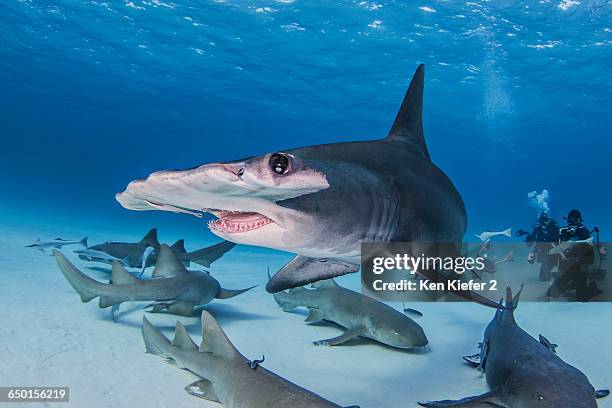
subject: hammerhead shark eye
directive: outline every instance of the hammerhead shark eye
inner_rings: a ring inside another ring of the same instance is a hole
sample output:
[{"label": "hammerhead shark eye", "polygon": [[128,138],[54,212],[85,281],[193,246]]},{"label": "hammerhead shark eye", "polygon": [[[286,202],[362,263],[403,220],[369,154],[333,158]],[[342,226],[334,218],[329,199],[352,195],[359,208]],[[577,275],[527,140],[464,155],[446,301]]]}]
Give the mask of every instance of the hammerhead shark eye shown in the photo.
[{"label": "hammerhead shark eye", "polygon": [[276,153],[271,155],[269,162],[270,167],[276,174],[283,175],[289,171],[291,166],[290,157],[284,154]]}]

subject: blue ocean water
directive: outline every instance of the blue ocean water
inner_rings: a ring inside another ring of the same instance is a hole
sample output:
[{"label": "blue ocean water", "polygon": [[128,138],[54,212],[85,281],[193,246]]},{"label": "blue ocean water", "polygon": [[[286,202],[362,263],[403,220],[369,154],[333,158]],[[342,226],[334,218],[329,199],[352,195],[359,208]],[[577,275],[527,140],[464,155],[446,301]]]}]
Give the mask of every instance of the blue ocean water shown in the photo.
[{"label": "blue ocean water", "polygon": [[604,237],[612,230],[609,216],[612,84],[612,4],[608,1],[416,1],[176,1],[148,0],[102,1],[48,1],[8,0],[0,3],[0,174],[2,219],[12,224],[52,223],[87,226],[109,225],[143,231],[153,225],[209,235],[202,223],[186,215],[129,212],[118,205],[113,196],[130,181],[160,169],[184,168],[209,162],[235,159],[285,148],[313,144],[385,137],[416,65],[426,63],[424,124],[432,159],[451,177],[467,203],[470,233],[488,229],[528,226],[538,213],[527,205],[527,192],[547,188],[551,194],[552,214],[559,218],[571,208],[580,208],[588,225],[601,225]]}]

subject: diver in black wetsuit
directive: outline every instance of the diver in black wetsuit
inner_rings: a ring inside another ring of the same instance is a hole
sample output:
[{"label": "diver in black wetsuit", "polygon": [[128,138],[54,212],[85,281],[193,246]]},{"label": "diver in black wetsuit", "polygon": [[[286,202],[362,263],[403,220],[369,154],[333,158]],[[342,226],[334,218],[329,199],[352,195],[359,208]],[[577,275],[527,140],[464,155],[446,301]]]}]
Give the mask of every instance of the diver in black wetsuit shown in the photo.
[{"label": "diver in black wetsuit", "polygon": [[[574,288],[576,292],[576,300],[585,302],[602,293],[593,281],[589,284],[588,268],[594,263],[594,248],[592,244],[586,243],[580,243],[569,248],[564,251],[564,256],[559,259],[559,275],[547,291],[547,296],[555,298],[567,291]],[[559,230],[559,242],[578,241],[586,240],[590,238],[592,233],[583,224],[583,220],[581,214],[578,210],[574,209],[569,212],[567,219],[567,226],[563,227]]]},{"label": "diver in black wetsuit", "polygon": [[558,256],[549,254],[552,244],[559,241],[559,233],[560,229],[558,223],[548,216],[547,212],[542,212],[538,219],[538,223],[534,225],[531,234],[523,230],[516,231],[517,236],[527,235],[525,241],[529,247],[534,246],[534,250],[529,254],[528,261],[533,264],[536,261],[541,264],[539,274],[539,281],[549,281],[551,277],[551,272],[558,261]]}]

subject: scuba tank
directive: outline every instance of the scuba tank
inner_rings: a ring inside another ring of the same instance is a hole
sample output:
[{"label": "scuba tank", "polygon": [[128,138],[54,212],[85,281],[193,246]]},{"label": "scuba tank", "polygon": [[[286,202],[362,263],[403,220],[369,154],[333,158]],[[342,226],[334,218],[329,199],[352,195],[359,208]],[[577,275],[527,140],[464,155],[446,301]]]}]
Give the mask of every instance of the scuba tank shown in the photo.
[{"label": "scuba tank", "polygon": [[590,271],[589,276],[590,279],[596,281],[600,281],[600,282],[604,280],[607,272],[604,268],[604,264],[606,257],[607,253],[607,249],[600,241],[600,231],[598,227],[596,227],[591,231],[595,233],[595,243],[594,241],[595,256],[599,259],[593,264],[597,266]]}]

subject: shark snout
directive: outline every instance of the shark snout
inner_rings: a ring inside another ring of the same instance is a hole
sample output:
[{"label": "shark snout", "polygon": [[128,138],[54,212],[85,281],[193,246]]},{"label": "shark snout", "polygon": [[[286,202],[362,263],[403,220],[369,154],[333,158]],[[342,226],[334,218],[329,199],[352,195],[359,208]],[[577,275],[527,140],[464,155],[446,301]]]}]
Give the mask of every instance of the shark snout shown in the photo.
[{"label": "shark snout", "polygon": [[412,321],[406,321],[404,316],[399,322],[398,320],[385,322],[385,327],[379,330],[379,336],[383,337],[384,339],[383,343],[399,348],[414,350],[424,349],[428,346],[429,342],[423,330],[419,325]]},{"label": "shark snout", "polygon": [[185,170],[165,170],[152,173],[147,178],[130,182],[124,191],[116,195],[117,201],[126,208],[134,210],[162,210],[178,212],[182,210],[202,211],[208,208],[219,208],[219,198],[237,196],[244,192],[244,187],[240,186],[245,167],[243,161],[234,163],[213,163]]},{"label": "shark snout", "polygon": [[244,165],[241,163],[212,163],[185,170],[166,170],[155,172],[148,176],[145,182],[160,182],[158,183],[180,182],[188,184],[193,184],[194,188],[198,183],[207,184],[212,184],[215,182],[220,182],[224,183],[231,182],[236,182],[240,180],[239,174],[244,171]]},{"label": "shark snout", "polygon": [[429,342],[426,336],[422,332],[419,334],[414,332],[411,336],[407,336],[402,339],[397,346],[398,347],[408,349],[417,350],[421,349],[424,350],[429,346]]}]

